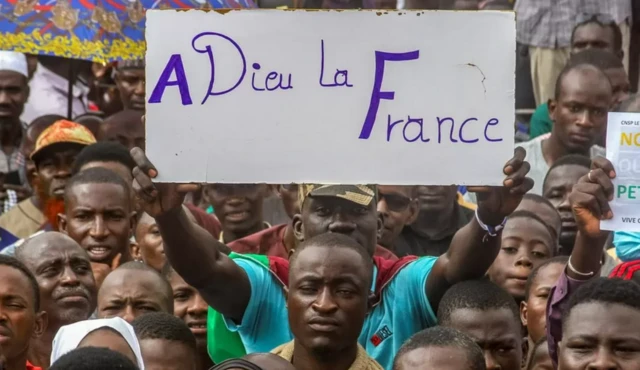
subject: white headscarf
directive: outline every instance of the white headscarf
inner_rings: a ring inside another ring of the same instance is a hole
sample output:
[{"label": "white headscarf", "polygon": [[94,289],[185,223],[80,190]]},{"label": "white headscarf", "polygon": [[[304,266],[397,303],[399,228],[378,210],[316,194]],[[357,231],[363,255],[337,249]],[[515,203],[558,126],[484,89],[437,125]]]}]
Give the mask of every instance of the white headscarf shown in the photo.
[{"label": "white headscarf", "polygon": [[81,321],[61,327],[53,340],[52,351],[50,360],[51,366],[63,355],[77,348],[81,341],[90,333],[98,329],[106,327],[114,329],[125,339],[131,348],[136,358],[139,369],[144,370],[144,365],[139,343],[133,328],[129,323],[119,317],[107,319],[97,319]]}]

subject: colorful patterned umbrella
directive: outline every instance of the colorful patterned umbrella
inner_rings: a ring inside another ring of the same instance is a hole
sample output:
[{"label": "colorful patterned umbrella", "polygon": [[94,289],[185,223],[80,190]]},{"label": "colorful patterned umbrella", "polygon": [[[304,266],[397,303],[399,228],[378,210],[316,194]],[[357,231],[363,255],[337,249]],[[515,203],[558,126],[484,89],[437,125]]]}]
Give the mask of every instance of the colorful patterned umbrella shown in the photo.
[{"label": "colorful patterned umbrella", "polygon": [[144,34],[146,9],[208,9],[231,8],[256,8],[253,0],[0,0],[0,50],[12,50],[25,53],[51,55],[102,62],[143,58],[145,50]]}]

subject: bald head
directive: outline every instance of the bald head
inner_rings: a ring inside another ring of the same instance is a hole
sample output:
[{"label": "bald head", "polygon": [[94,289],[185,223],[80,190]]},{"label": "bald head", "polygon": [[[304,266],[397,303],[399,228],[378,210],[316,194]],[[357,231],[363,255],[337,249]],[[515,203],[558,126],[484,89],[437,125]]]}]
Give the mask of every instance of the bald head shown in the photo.
[{"label": "bald head", "polygon": [[16,257],[28,267],[33,270],[31,265],[52,252],[58,253],[61,252],[78,252],[78,254],[86,256],[87,260],[89,259],[88,255],[84,249],[75,241],[67,235],[59,232],[55,232],[46,232],[26,239],[22,245],[16,249]]},{"label": "bald head", "polygon": [[563,69],[556,83],[555,96],[556,100],[558,100],[562,94],[572,89],[597,91],[601,95],[609,95],[611,98],[613,93],[611,83],[606,74],[599,68],[590,64],[580,64],[576,65],[569,65]]},{"label": "bald head", "polygon": [[129,150],[136,146],[144,149],[145,139],[145,130],[142,121],[143,111],[133,110],[124,110],[113,115],[108,118],[101,124],[98,141],[115,141],[120,143],[129,149]]}]

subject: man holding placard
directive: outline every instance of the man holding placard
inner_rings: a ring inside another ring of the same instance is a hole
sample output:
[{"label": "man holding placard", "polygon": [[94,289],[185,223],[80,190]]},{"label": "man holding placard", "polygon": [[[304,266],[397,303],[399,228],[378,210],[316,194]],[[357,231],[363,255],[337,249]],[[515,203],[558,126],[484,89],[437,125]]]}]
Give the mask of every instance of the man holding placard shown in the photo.
[{"label": "man holding placard", "polygon": [[[478,207],[475,218],[466,226],[457,232],[447,253],[440,257],[408,257],[393,263],[374,257],[376,280],[373,289],[376,294],[372,310],[367,316],[359,340],[368,353],[386,368],[390,368],[394,354],[405,340],[419,330],[436,325],[435,311],[440,299],[450,286],[460,281],[482,277],[497,255],[500,243],[500,233],[505,219],[518,205],[523,196],[533,185],[533,181],[526,176],[530,166],[524,160],[526,152],[518,147],[514,156],[504,167],[505,180],[502,187],[481,187],[471,188],[478,193]],[[136,148],[131,152],[138,166],[134,170],[134,187],[141,199],[144,210],[156,219],[165,244],[165,252],[172,266],[188,283],[197,288],[207,303],[223,315],[229,328],[238,331],[248,352],[264,352],[293,339],[288,324],[285,302],[287,272],[279,279],[250,258],[232,260],[219,251],[222,247],[211,235],[191,222],[181,207],[185,193],[197,189],[198,185],[160,184],[151,182],[159,173],[142,151]],[[321,217],[323,207],[314,208],[314,212],[305,212],[305,208],[324,201],[324,197],[337,194],[342,202],[358,204],[358,209],[376,224],[376,194],[375,187],[343,185],[306,185],[301,188],[304,197],[301,206],[308,217],[296,216],[296,237],[301,240],[310,238],[314,228],[312,220]],[[382,225],[378,222],[378,226],[361,230],[351,235],[373,256],[377,233]],[[280,269],[288,270],[288,263],[282,259]],[[333,232],[341,232],[339,227]],[[343,220],[328,221],[336,223]]]}]

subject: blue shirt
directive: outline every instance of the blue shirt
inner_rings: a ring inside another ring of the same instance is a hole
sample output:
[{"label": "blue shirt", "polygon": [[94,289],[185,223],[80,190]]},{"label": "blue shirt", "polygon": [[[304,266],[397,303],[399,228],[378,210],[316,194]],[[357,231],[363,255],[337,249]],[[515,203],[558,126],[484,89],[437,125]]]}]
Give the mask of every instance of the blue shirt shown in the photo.
[{"label": "blue shirt", "polygon": [[[380,302],[374,306],[366,318],[358,342],[366,349],[367,353],[388,370],[392,369],[394,356],[404,342],[416,332],[436,325],[436,318],[425,292],[427,278],[437,258],[433,257],[423,257],[409,263],[396,274],[383,290]],[[231,319],[225,318],[225,322],[229,330],[238,332],[248,353],[259,352],[268,352],[276,347],[293,339],[289,326],[285,298],[281,284],[262,264],[246,259],[236,259],[235,262],[246,271],[251,285],[251,296],[241,323],[237,326]],[[378,268],[374,267],[374,285]]]}]

